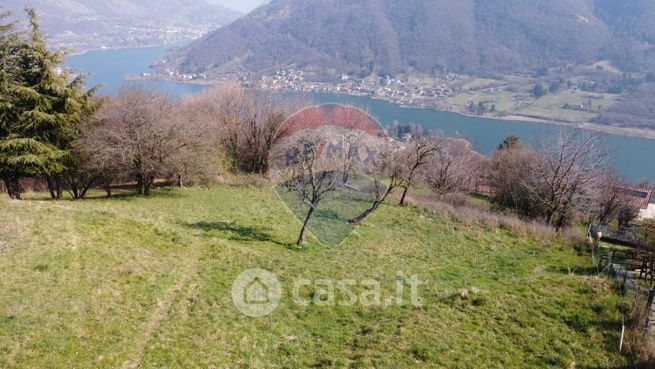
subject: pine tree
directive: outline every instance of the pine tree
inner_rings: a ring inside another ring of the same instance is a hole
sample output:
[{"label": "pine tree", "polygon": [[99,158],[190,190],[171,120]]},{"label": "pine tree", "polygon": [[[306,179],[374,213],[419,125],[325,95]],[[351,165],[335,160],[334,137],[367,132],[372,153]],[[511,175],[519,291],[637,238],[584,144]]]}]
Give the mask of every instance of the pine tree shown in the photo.
[{"label": "pine tree", "polygon": [[20,178],[27,176],[44,176],[48,179],[53,197],[62,198],[61,174],[71,161],[71,145],[80,133],[80,120],[85,113],[93,109],[92,97],[95,91],[83,92],[84,80],[82,75],[72,79],[69,72],[59,67],[64,62],[64,52],[60,50],[52,52],[47,47],[34,10],[27,8],[30,27],[27,33],[3,40],[3,50],[2,60],[5,68],[0,87],[0,176],[6,184],[10,197],[20,198]]},{"label": "pine tree", "polygon": [[[15,22],[8,23],[0,23],[0,62],[3,66],[0,69],[0,144],[8,140],[10,133],[6,116],[12,106],[8,98],[13,81],[13,66],[15,61],[13,54],[18,44],[18,36],[15,31]],[[2,179],[9,194],[12,198],[20,197],[20,186],[18,173],[4,163],[3,154],[0,152],[0,179]],[[4,22],[11,16],[11,12],[2,12],[0,15],[0,22]]]},{"label": "pine tree", "polygon": [[503,142],[499,145],[498,150],[512,149],[517,148],[515,149],[519,149],[523,148],[522,140],[521,139],[518,135],[514,134],[512,134],[503,140]]}]

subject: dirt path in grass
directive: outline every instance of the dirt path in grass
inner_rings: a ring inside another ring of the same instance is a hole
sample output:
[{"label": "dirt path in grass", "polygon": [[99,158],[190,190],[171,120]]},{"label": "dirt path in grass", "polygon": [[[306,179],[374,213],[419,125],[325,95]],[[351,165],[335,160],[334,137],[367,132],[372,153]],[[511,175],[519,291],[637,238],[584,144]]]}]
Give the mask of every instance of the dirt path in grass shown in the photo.
[{"label": "dirt path in grass", "polygon": [[141,339],[135,343],[134,349],[133,360],[126,362],[122,369],[135,369],[140,368],[147,347],[156,331],[168,317],[173,304],[179,294],[188,284],[197,272],[199,258],[194,258],[194,261],[190,267],[188,267],[185,273],[176,284],[169,289],[158,303],[153,312]]},{"label": "dirt path in grass", "polygon": [[34,337],[30,335],[26,337],[21,341],[17,342],[10,352],[7,359],[10,366],[16,365],[16,359],[21,352],[22,349],[28,345],[32,341]]}]

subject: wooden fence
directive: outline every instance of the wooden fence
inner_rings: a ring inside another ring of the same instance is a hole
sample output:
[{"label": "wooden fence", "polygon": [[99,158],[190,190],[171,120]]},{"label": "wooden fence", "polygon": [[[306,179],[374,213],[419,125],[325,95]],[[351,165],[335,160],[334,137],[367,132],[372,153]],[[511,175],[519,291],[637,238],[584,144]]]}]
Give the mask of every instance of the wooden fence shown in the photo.
[{"label": "wooden fence", "polygon": [[644,285],[655,286],[655,256],[653,253],[637,250],[622,250],[598,247],[595,254],[595,258],[598,270],[612,275],[623,280],[624,284],[630,279],[640,280]]}]

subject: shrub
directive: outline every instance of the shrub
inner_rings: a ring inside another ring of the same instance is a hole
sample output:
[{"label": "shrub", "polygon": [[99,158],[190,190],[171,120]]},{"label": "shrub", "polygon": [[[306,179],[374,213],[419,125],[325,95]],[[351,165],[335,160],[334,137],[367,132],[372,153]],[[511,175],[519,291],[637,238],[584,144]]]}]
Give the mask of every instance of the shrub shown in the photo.
[{"label": "shrub", "polygon": [[643,243],[651,250],[655,250],[655,221],[651,220],[645,220],[641,225],[639,229],[639,235]]},{"label": "shrub", "polygon": [[633,356],[635,360],[638,364],[637,368],[652,368],[655,363],[655,338],[652,332],[647,332],[644,330],[647,317],[650,312],[647,305],[648,295],[647,290],[638,290],[635,298],[633,307],[630,313],[630,323],[626,332],[625,345],[628,350]]}]

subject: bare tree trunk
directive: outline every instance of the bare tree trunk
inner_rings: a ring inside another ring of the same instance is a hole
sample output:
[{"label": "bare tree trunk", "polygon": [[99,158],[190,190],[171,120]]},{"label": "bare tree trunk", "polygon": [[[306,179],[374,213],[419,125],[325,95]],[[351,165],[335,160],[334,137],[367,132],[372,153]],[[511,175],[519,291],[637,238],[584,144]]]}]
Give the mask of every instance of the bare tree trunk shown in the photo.
[{"label": "bare tree trunk", "polygon": [[546,223],[550,225],[552,225],[552,221],[555,214],[554,215],[554,211],[550,210],[547,210],[546,217]]},{"label": "bare tree trunk", "polygon": [[371,214],[376,211],[379,207],[386,199],[393,189],[392,187],[389,187],[386,191],[383,196],[378,199],[373,203],[372,207],[368,209],[358,216],[348,221],[350,223],[354,224],[358,224],[362,222],[364,220]]},{"label": "bare tree trunk", "polygon": [[20,182],[20,177],[15,175],[11,175],[3,179],[7,192],[10,198],[17,200],[21,200],[21,196],[22,188]]},{"label": "bare tree trunk", "polygon": [[406,198],[407,195],[409,190],[410,186],[405,186],[403,190],[403,191],[399,204],[399,206],[405,206]]},{"label": "bare tree trunk", "polygon": [[349,219],[349,223],[358,224],[362,222],[364,220],[372,213],[377,210],[381,203],[381,201],[376,201],[371,208],[368,209],[358,216],[350,220]]},{"label": "bare tree trunk", "polygon": [[101,178],[102,182],[102,186],[106,193],[107,197],[111,197],[112,195],[112,190],[111,186],[113,181],[112,181],[111,177],[107,176],[102,176]]},{"label": "bare tree trunk", "polygon": [[560,215],[558,218],[558,220],[555,227],[556,233],[558,233],[558,235],[564,226],[565,222],[565,217],[564,215]]},{"label": "bare tree trunk", "polygon": [[314,213],[316,205],[312,205],[309,209],[302,227],[301,230],[299,237],[296,244],[299,246],[303,244],[305,240],[306,232],[308,228]]},{"label": "bare tree trunk", "polygon": [[573,201],[573,195],[569,195],[571,196],[563,202],[561,211],[558,215],[558,218],[556,226],[556,231],[559,233],[564,226],[566,226],[569,220],[571,208]]},{"label": "bare tree trunk", "polygon": [[90,189],[96,181],[97,179],[97,177],[93,177],[95,178],[90,179],[86,184],[81,190],[79,194],[79,198],[82,199],[84,199]]},{"label": "bare tree trunk", "polygon": [[54,182],[52,177],[48,175],[46,178],[47,186],[52,199],[56,199],[56,195]]},{"label": "bare tree trunk", "polygon": [[138,174],[137,176],[137,180],[136,191],[138,196],[141,196],[145,194],[145,180],[143,175],[142,174]]},{"label": "bare tree trunk", "polygon": [[75,200],[80,198],[80,193],[78,187],[76,183],[71,182],[68,185],[70,189],[68,191],[69,193],[73,198]]},{"label": "bare tree trunk", "polygon": [[61,200],[63,197],[62,174],[57,174],[54,179],[55,191],[57,200]]},{"label": "bare tree trunk", "polygon": [[154,183],[154,177],[148,176],[145,181],[143,185],[143,195],[148,196],[150,195],[152,187]]}]

